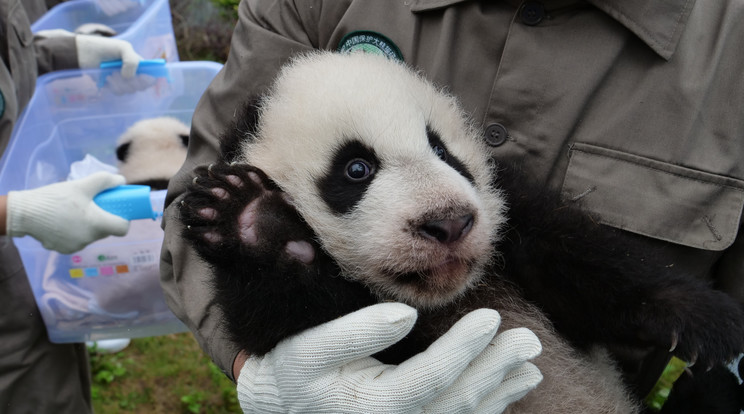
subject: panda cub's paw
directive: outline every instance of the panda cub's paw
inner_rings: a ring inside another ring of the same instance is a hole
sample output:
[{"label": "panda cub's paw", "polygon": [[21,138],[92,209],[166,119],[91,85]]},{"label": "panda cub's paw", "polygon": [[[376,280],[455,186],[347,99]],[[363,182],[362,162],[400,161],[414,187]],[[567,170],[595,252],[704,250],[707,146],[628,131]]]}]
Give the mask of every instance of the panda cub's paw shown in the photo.
[{"label": "panda cub's paw", "polygon": [[744,351],[744,309],[726,293],[708,288],[701,280],[683,281],[655,292],[655,296],[646,305],[649,309],[645,312],[640,331],[643,338],[650,338],[658,345],[669,346],[670,352],[692,364],[696,364],[708,369],[718,364],[730,362]]},{"label": "panda cub's paw", "polygon": [[314,262],[319,248],[314,241],[314,235],[290,203],[287,195],[279,189],[261,170],[246,164],[227,164],[221,163],[195,169],[196,176],[190,185],[180,207],[181,219],[185,227],[184,234],[203,258],[214,265],[245,259],[259,263],[287,261],[286,266],[299,265],[311,266]]}]

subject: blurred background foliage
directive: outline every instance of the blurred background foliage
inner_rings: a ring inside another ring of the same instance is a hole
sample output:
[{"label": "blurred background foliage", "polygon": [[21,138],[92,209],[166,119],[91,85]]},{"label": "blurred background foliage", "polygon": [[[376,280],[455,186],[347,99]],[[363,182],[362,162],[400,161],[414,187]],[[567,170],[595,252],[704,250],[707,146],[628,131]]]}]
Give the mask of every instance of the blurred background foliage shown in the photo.
[{"label": "blurred background foliage", "polygon": [[228,54],[230,38],[237,18],[237,7],[240,0],[170,0],[170,4],[173,24],[180,60],[209,60],[224,63]]}]

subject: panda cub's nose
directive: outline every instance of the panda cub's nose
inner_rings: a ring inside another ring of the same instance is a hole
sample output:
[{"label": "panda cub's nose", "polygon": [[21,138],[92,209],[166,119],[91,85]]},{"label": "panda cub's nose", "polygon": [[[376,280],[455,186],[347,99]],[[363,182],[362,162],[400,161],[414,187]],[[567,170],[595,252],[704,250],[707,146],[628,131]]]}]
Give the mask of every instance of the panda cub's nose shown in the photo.
[{"label": "panda cub's nose", "polygon": [[456,218],[452,219],[434,220],[428,221],[421,225],[418,230],[419,234],[430,240],[435,240],[443,244],[451,244],[464,237],[471,229],[474,221],[472,213]]}]

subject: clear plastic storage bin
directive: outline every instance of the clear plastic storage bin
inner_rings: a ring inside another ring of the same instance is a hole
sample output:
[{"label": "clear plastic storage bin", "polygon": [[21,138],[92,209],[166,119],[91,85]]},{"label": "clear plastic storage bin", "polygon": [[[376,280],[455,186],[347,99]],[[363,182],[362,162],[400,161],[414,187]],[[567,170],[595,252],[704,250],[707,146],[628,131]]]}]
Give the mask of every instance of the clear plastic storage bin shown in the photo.
[{"label": "clear plastic storage bin", "polygon": [[145,59],[156,59],[161,58],[171,62],[179,60],[172,23],[170,6],[168,0],[144,0],[132,2],[133,6],[125,11],[111,16],[106,15],[93,0],[77,0],[62,3],[54,7],[32,24],[31,28],[34,33],[42,30],[57,29],[64,29],[72,32],[78,27],[86,23],[99,23],[110,27],[118,32],[115,38],[129,41],[137,52]]},{"label": "clear plastic storage bin", "polygon": [[[42,76],[38,79],[36,92],[19,120],[0,164],[0,195],[12,190],[30,189],[67,179],[72,163],[83,160],[87,153],[110,165],[116,165],[115,147],[118,136],[138,120],[160,116],[172,116],[190,125],[193,111],[201,95],[222,66],[216,62],[174,62],[164,65],[168,76],[161,77],[149,88],[132,94],[116,95],[99,86],[99,78],[105,74],[100,70],[72,70],[53,72]],[[39,308],[52,342],[77,342],[126,337],[150,336],[185,331],[184,327],[166,306],[159,282],[159,258],[163,235],[159,220],[132,220],[129,233],[124,237],[111,236],[93,243],[81,251],[66,255],[44,249],[39,242],[29,236],[13,239],[19,251]],[[154,210],[162,211],[164,191],[151,193]]]}]

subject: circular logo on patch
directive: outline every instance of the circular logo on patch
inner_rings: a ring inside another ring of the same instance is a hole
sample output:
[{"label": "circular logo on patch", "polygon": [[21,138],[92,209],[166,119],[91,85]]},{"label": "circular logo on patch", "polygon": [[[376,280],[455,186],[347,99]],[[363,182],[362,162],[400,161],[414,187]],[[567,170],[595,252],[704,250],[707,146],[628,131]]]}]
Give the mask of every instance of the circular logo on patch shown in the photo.
[{"label": "circular logo on patch", "polygon": [[363,51],[363,52],[383,55],[395,60],[403,61],[403,56],[398,47],[388,38],[378,33],[370,31],[354,31],[344,36],[341,40],[337,49],[340,52],[348,52]]}]

